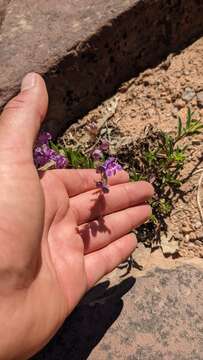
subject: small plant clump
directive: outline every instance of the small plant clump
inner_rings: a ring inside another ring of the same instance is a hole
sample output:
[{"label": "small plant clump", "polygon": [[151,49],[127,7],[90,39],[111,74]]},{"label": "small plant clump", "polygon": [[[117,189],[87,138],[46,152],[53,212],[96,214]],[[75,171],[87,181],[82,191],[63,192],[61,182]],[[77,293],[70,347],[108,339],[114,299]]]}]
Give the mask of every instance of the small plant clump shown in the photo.
[{"label": "small plant clump", "polygon": [[[94,142],[86,151],[82,151],[77,148],[73,149],[53,142],[50,133],[41,133],[36,143],[34,150],[34,158],[36,166],[39,170],[45,170],[53,168],[96,168],[96,171],[101,174],[101,180],[95,184],[101,191],[105,193],[109,191],[108,178],[114,175],[123,168],[128,171],[132,181],[144,180],[148,181],[154,186],[155,192],[154,196],[150,203],[152,207],[153,213],[150,220],[139,228],[136,232],[139,239],[149,246],[159,243],[161,231],[166,231],[167,226],[165,220],[170,214],[174,205],[174,197],[182,192],[180,188],[184,181],[181,177],[181,172],[187,159],[187,145],[184,144],[184,139],[189,136],[193,136],[200,133],[203,128],[203,124],[199,121],[193,118],[193,113],[188,109],[185,125],[179,116],[176,134],[172,135],[168,133],[158,130],[154,130],[152,125],[146,128],[143,136],[139,139],[117,149],[116,156],[112,155],[112,148],[111,139],[103,138],[99,135],[96,123],[89,124],[87,129],[92,135]],[[105,125],[108,131],[107,123]]]},{"label": "small plant clump", "polygon": [[116,158],[110,157],[105,160],[105,156],[102,150],[105,151],[108,147],[102,141],[100,149],[96,149],[92,152],[90,157],[87,157],[79,152],[71,149],[67,149],[61,145],[58,145],[53,143],[51,134],[48,132],[41,132],[35,144],[33,152],[34,160],[36,167],[39,171],[44,171],[50,169],[76,168],[96,168],[96,172],[101,175],[101,180],[96,182],[96,186],[104,193],[109,193],[108,179],[112,176],[117,174],[116,173],[122,170],[122,166],[117,162]]},{"label": "small plant clump", "polygon": [[193,136],[200,133],[203,127],[203,125],[200,121],[193,119],[193,114],[190,109],[188,109],[185,126],[179,116],[178,121],[177,132],[173,136],[162,131],[154,131],[151,125],[147,130],[144,138],[140,139],[134,149],[134,156],[130,166],[130,171],[131,179],[135,181],[142,180],[146,180],[153,184],[155,191],[153,199],[151,200],[151,204],[153,211],[150,221],[139,228],[137,236],[149,246],[159,244],[161,231],[167,231],[167,226],[165,220],[170,214],[174,206],[174,199],[177,194],[181,195],[181,186],[185,181],[181,176],[181,172],[187,160],[187,145],[183,144],[186,137]]}]

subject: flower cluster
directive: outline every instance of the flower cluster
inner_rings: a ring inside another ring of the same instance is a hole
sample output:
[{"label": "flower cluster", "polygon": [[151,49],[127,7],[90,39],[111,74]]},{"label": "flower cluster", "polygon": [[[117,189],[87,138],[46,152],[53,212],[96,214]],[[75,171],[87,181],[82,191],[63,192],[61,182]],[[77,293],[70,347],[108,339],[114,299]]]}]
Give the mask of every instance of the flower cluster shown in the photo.
[{"label": "flower cluster", "polygon": [[116,175],[117,172],[122,170],[122,168],[120,164],[118,163],[116,158],[112,157],[110,157],[101,165],[97,168],[97,171],[104,175],[106,177],[110,177],[114,175]]},{"label": "flower cluster", "polygon": [[95,161],[102,159],[104,156],[103,152],[107,152],[109,149],[109,141],[106,139],[102,139],[98,147],[94,149],[91,153],[91,158],[92,156],[93,160],[97,160]]},{"label": "flower cluster", "polygon": [[[34,159],[35,164],[38,169],[43,170],[50,168],[54,168],[59,169],[66,168],[68,164],[67,158],[62,154],[61,154],[56,145],[51,142],[52,138],[51,134],[48,132],[41,132],[38,138],[34,147],[33,153]],[[92,151],[91,156],[96,162],[97,165],[96,170],[101,176],[101,180],[96,183],[97,188],[101,189],[103,193],[109,193],[108,178],[115,175],[115,174],[123,169],[119,163],[118,165],[117,159],[113,157],[110,157],[102,163],[102,161],[107,155],[109,148],[109,141],[105,139],[100,141],[100,145]]]},{"label": "flower cluster", "polygon": [[97,172],[101,174],[101,181],[97,181],[96,186],[99,188],[105,193],[109,192],[108,182],[108,178],[112,176],[116,175],[116,173],[122,170],[122,166],[118,163],[116,158],[113,157],[109,157],[103,164],[98,166],[97,168]]},{"label": "flower cluster", "polygon": [[40,168],[51,162],[53,168],[60,169],[67,167],[68,162],[66,157],[63,155],[52,149],[49,145],[49,141],[51,141],[52,137],[50,133],[46,132],[41,132],[38,138],[33,151],[34,159],[35,164],[37,168]]},{"label": "flower cluster", "polygon": [[96,149],[92,151],[91,155],[93,159],[93,160],[97,161],[101,159],[102,159],[103,155],[102,151],[100,149]]}]

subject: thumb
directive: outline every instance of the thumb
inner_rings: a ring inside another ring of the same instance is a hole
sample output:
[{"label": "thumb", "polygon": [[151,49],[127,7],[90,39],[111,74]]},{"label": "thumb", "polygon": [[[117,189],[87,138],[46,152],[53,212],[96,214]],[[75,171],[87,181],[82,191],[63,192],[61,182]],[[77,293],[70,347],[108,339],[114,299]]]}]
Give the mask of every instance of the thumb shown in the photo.
[{"label": "thumb", "polygon": [[3,111],[0,118],[0,152],[12,153],[12,158],[16,157],[22,159],[21,155],[28,157],[32,157],[33,146],[38,132],[46,114],[48,105],[48,96],[45,83],[42,77],[36,73],[28,73],[24,78],[21,85],[21,92],[15,97],[8,102]]}]

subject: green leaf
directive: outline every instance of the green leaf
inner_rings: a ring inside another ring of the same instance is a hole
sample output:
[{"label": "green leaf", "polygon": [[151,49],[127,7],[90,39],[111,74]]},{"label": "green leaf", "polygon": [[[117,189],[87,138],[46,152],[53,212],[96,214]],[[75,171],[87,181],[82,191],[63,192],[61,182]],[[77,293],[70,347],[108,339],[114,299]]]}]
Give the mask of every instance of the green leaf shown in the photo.
[{"label": "green leaf", "polygon": [[149,164],[150,167],[152,164],[152,163],[156,162],[157,159],[156,154],[156,150],[152,151],[148,151],[144,153],[144,157],[145,161]]},{"label": "green leaf", "polygon": [[185,161],[186,157],[186,156],[183,150],[179,148],[178,148],[174,151],[173,156],[173,160],[178,163],[183,163]]},{"label": "green leaf", "polygon": [[133,181],[146,180],[146,177],[145,177],[141,174],[135,171],[133,171],[130,175],[130,179]]},{"label": "green leaf", "polygon": [[68,157],[70,165],[74,168],[94,168],[94,163],[90,157],[86,156],[78,151],[76,150],[69,149],[65,149],[66,153],[67,158]]},{"label": "green leaf", "polygon": [[191,134],[193,134],[200,133],[203,128],[203,124],[199,121],[195,120],[192,120],[190,128],[190,130],[189,130]]},{"label": "green leaf", "polygon": [[159,211],[165,215],[169,215],[172,209],[172,205],[164,199],[160,199],[159,206]]},{"label": "green leaf", "polygon": [[173,139],[169,134],[165,133],[163,133],[164,139],[166,150],[166,155],[169,156],[173,153],[174,144],[174,140]]},{"label": "green leaf", "polygon": [[158,220],[154,214],[151,215],[149,220],[152,221],[156,226],[158,224]]},{"label": "green leaf", "polygon": [[59,152],[59,150],[58,146],[51,141],[50,140],[50,144],[51,148],[57,152]]},{"label": "green leaf", "polygon": [[180,137],[182,133],[182,121],[179,115],[178,120],[178,137]]},{"label": "green leaf", "polygon": [[191,123],[192,115],[194,113],[192,113],[190,108],[188,108],[186,120],[186,129],[189,129]]}]

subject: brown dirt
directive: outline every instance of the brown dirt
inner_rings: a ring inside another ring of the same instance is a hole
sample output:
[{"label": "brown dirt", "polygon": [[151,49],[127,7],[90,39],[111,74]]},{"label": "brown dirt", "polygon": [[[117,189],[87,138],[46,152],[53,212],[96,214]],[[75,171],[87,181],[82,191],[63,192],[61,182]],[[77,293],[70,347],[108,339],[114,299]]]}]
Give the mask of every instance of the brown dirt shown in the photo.
[{"label": "brown dirt", "polygon": [[[85,150],[87,142],[91,143],[91,138],[86,129],[87,124],[95,120],[101,126],[110,119],[113,132],[117,134],[119,129],[119,136],[112,137],[114,143],[122,141],[128,142],[131,137],[138,138],[147,124],[152,124],[156,127],[164,131],[173,133],[177,125],[177,116],[180,115],[184,120],[188,106],[194,111],[196,119],[202,119],[203,111],[203,37],[178,54],[172,54],[162,63],[158,67],[147,70],[138,77],[131,80],[123,84],[115,95],[111,98],[92,111],[76,124],[72,125],[62,137],[62,141],[66,144],[75,146],[76,144]],[[183,199],[178,199],[170,216],[167,220],[168,226],[168,238],[174,238],[179,244],[179,255],[185,257],[203,257],[203,226],[199,210],[197,204],[197,186],[201,173],[193,174],[197,170],[203,168],[203,133],[187,140],[188,146],[188,161],[183,171],[183,177],[188,178],[182,189],[186,194]],[[200,192],[201,198],[200,200],[203,207],[203,196],[202,191]]]}]

